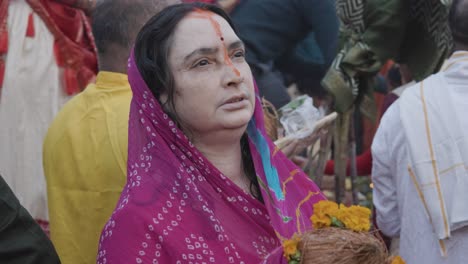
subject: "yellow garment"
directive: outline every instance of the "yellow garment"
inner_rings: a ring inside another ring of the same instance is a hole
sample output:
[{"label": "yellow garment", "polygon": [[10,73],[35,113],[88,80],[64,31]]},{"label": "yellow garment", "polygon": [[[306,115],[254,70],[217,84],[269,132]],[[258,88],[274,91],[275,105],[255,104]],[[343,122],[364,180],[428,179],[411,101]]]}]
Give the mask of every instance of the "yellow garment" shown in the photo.
[{"label": "yellow garment", "polygon": [[128,121],[130,105],[132,94],[126,75],[118,73],[106,72],[98,73],[96,84],[91,84],[81,93],[68,102],[59,113],[49,129],[44,143],[43,160],[47,185],[51,238],[63,264],[76,263],[95,263],[100,233],[115,207],[126,180],[126,173],[128,138]]}]

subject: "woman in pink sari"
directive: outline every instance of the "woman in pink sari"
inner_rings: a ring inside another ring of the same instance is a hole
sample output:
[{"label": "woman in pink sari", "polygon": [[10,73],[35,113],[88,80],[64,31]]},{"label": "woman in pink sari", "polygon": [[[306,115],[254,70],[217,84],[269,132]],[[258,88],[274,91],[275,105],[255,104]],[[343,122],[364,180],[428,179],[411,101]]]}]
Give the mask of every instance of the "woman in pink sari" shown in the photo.
[{"label": "woman in pink sari", "polygon": [[129,59],[128,74],[133,93],[129,123],[128,179],[116,208],[102,232],[97,263],[258,263],[267,258],[273,263],[285,261],[281,252],[281,241],[311,228],[309,217],[313,214],[313,204],[324,198],[318,188],[305,174],[283,155],[266,136],[261,105],[250,69],[244,58],[244,46],[238,37],[228,16],[219,8],[212,5],[195,3],[175,5],[167,8],[148,21],[137,37],[134,52]]}]

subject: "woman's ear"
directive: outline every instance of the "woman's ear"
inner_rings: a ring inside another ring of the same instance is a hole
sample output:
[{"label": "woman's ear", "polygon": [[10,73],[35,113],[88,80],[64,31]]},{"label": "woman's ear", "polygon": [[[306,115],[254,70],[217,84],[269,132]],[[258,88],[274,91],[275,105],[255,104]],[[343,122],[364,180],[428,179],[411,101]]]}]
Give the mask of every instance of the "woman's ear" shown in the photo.
[{"label": "woman's ear", "polygon": [[159,100],[163,109],[166,113],[174,113],[175,109],[173,109],[174,107],[172,103],[170,102],[169,101],[169,97],[167,93],[162,93],[159,98]]},{"label": "woman's ear", "polygon": [[[162,106],[165,107],[167,105],[168,101],[168,97],[167,93],[164,93],[160,95],[159,100]],[[168,109],[163,109],[166,110]]]},{"label": "woman's ear", "polygon": [[[171,116],[171,118],[173,118],[175,117],[171,115],[174,115],[176,111],[175,110],[175,105],[172,104],[174,103],[169,101],[169,97],[167,93],[162,93],[158,98],[162,108],[163,108],[164,112],[165,112]],[[177,121],[176,119],[175,121]]]}]

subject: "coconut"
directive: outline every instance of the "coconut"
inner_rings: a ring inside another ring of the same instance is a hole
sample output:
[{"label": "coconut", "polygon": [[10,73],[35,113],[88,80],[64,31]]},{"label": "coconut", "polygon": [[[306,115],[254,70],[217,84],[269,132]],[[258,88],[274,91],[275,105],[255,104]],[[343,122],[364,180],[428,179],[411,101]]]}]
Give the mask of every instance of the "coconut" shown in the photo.
[{"label": "coconut", "polygon": [[375,232],[356,232],[351,230],[334,227],[329,227],[310,231],[302,235],[297,247],[301,254],[301,264],[386,264],[391,263],[392,257],[389,257],[388,252],[385,245],[381,239],[377,238]]}]

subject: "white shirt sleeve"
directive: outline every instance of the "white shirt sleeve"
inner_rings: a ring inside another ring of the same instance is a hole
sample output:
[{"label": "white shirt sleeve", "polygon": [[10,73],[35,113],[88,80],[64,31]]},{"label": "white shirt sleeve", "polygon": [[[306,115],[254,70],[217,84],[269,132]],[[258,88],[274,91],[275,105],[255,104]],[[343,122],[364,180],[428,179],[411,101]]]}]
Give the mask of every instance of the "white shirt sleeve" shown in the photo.
[{"label": "white shirt sleeve", "polygon": [[377,227],[386,235],[390,237],[399,237],[400,229],[400,216],[398,208],[397,182],[396,177],[397,165],[393,147],[395,138],[397,133],[402,133],[398,100],[388,109],[382,119],[372,144],[372,149],[373,165],[372,170],[373,192],[373,201],[376,211]]}]

